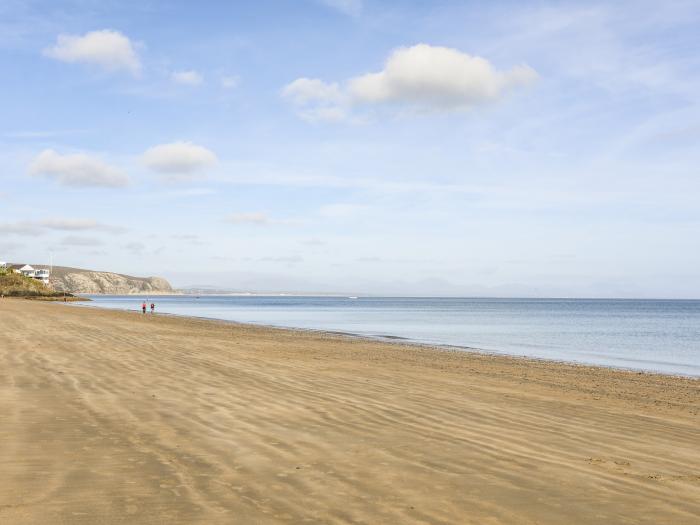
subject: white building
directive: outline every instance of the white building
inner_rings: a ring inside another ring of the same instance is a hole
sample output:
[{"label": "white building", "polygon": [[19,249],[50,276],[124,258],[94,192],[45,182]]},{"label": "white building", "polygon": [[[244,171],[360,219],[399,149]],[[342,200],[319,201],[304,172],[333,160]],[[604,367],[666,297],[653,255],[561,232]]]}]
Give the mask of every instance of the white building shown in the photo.
[{"label": "white building", "polygon": [[49,285],[50,270],[46,269],[36,269],[35,272],[34,278],[42,281],[45,285]]},{"label": "white building", "polygon": [[28,265],[23,265],[25,266],[20,267],[18,272],[27,277],[34,277],[35,275],[35,271],[36,271],[32,266]]},{"label": "white building", "polygon": [[0,261],[0,269],[7,269],[8,265],[6,262],[2,261]]},{"label": "white building", "polygon": [[25,265],[20,268],[16,271],[27,277],[30,277],[41,281],[47,285],[49,284],[50,272],[48,269],[36,269],[29,265]]}]

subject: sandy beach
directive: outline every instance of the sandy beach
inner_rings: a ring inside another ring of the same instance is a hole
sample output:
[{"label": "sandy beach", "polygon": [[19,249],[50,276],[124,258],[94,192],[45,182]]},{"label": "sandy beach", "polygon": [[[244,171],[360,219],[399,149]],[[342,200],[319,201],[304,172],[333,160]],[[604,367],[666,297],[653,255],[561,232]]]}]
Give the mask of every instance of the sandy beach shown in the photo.
[{"label": "sandy beach", "polygon": [[111,311],[14,299],[0,300],[0,523],[15,524],[191,524],[269,523],[460,524],[700,524],[700,380],[383,343],[326,334],[264,328],[210,321]]}]

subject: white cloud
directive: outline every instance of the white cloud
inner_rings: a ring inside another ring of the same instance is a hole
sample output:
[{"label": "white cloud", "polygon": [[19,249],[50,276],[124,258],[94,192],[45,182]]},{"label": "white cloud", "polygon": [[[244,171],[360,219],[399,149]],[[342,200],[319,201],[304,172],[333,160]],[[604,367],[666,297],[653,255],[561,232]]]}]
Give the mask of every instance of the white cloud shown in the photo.
[{"label": "white cloud", "polygon": [[55,45],[42,51],[45,56],[69,63],[85,63],[99,66],[109,71],[125,70],[135,75],[141,71],[141,63],[132,43],[129,38],[116,30],[106,30],[92,31],[82,36],[65,34],[60,34]]},{"label": "white cloud", "polygon": [[179,141],[171,143],[158,145],[150,148],[143,154],[142,161],[146,166],[155,171],[166,174],[178,176],[190,176],[196,172],[208,166],[215,164],[218,160],[215,154],[205,147],[194,144],[190,142]]},{"label": "white cloud", "polygon": [[533,82],[538,76],[530,66],[520,65],[503,72],[496,70],[486,59],[464,53],[455,49],[418,44],[414,46],[395,50],[388,59],[382,71],[361,76],[350,80],[348,90],[355,100],[369,103],[386,102],[406,103],[426,108],[443,109],[464,109],[497,99],[512,89]]},{"label": "white cloud", "polygon": [[191,86],[198,86],[202,84],[204,80],[201,74],[196,71],[192,70],[186,71],[173,72],[171,75],[172,80],[180,84]]},{"label": "white cloud", "polygon": [[297,108],[298,115],[306,121],[340,121],[349,117],[347,108],[348,98],[337,83],[327,83],[319,79],[299,78],[284,87],[281,95],[292,102]]},{"label": "white cloud", "polygon": [[362,0],[317,0],[321,3],[325,5],[341,12],[348,15],[355,16],[359,15],[362,10],[363,4]]},{"label": "white cloud", "polygon": [[455,111],[469,108],[494,101],[516,88],[527,85],[537,79],[537,73],[528,65],[519,65],[505,71],[498,71],[488,60],[450,48],[420,44],[397,49],[388,58],[382,71],[363,75],[349,79],[343,86],[318,79],[300,78],[283,87],[282,95],[297,106],[299,115],[308,120],[342,120],[348,117],[348,108],[353,105],[368,104],[393,104],[424,110]]},{"label": "white cloud", "polygon": [[284,87],[282,91],[283,96],[291,100],[294,104],[303,105],[312,102],[334,104],[342,102],[344,97],[339,85],[336,83],[327,83],[319,79],[299,78]]},{"label": "white cloud", "polygon": [[223,76],[221,79],[221,86],[225,89],[233,89],[237,87],[240,83],[240,77],[236,76]]},{"label": "white cloud", "polygon": [[272,222],[268,215],[264,213],[260,212],[250,212],[246,213],[238,213],[230,215],[225,221],[236,224],[249,224],[264,225],[269,224]]},{"label": "white cloud", "polygon": [[74,154],[62,155],[51,149],[47,149],[41,152],[34,160],[29,168],[30,175],[35,176],[41,175],[54,179],[63,186],[82,187],[125,187],[129,182],[127,175],[96,158],[85,154]]}]

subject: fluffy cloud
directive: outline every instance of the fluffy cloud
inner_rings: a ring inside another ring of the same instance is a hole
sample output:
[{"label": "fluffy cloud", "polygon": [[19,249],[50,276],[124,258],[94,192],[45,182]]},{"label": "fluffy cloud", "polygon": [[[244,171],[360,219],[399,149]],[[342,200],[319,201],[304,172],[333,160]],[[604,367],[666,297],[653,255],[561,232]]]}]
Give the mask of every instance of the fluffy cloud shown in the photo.
[{"label": "fluffy cloud", "polygon": [[299,78],[283,88],[282,92],[283,96],[293,101],[293,103],[300,105],[306,104],[313,101],[318,103],[335,104],[342,102],[344,97],[339,85],[336,83],[327,83],[319,79]]},{"label": "fluffy cloud", "polygon": [[250,212],[248,213],[239,213],[233,214],[226,219],[226,222],[237,224],[249,224],[264,225],[269,224],[272,222],[268,215],[264,213],[260,212]]},{"label": "fluffy cloud", "polygon": [[214,153],[206,148],[189,142],[178,141],[171,143],[158,145],[150,148],[143,154],[142,159],[143,163],[152,170],[165,174],[177,176],[190,176],[199,170],[216,163],[218,159]]},{"label": "fluffy cloud", "polygon": [[61,61],[72,63],[85,63],[99,66],[109,71],[125,70],[135,75],[141,71],[141,64],[133,45],[129,38],[117,31],[111,30],[88,31],[84,36],[63,34],[59,35],[54,46],[44,49],[44,55]]},{"label": "fluffy cloud", "polygon": [[287,85],[282,92],[283,96],[289,99],[299,108],[301,117],[317,117],[329,120],[339,120],[347,115],[347,106],[364,104],[393,104],[423,110],[453,111],[466,109],[496,100],[516,88],[527,85],[537,79],[537,74],[530,66],[520,65],[505,71],[499,71],[485,59],[450,48],[419,44],[414,46],[396,49],[388,58],[383,70],[350,79],[342,86],[317,79],[300,78]]},{"label": "fluffy cloud", "polygon": [[174,72],[171,75],[172,80],[180,84],[191,86],[197,86],[202,84],[204,80],[201,74],[193,70],[186,71]]},{"label": "fluffy cloud", "polygon": [[76,187],[123,187],[129,184],[128,176],[98,159],[85,154],[74,154],[62,155],[51,149],[41,152],[30,165],[29,172],[32,176],[44,176],[55,179],[60,185]]},{"label": "fluffy cloud", "polygon": [[327,83],[319,79],[300,78],[283,87],[282,96],[292,102],[297,109],[298,116],[309,121],[340,121],[346,119],[348,115],[348,97],[337,83]]},{"label": "fluffy cloud", "polygon": [[498,71],[485,59],[467,54],[451,48],[430,46],[425,44],[420,44],[409,48],[401,48],[393,52],[382,71],[361,76],[351,80],[348,87],[350,94],[358,101],[371,103],[382,102],[394,102],[410,104],[428,108],[451,109],[467,108],[496,99],[512,89],[530,83],[538,77],[530,66],[521,65],[504,72]]}]

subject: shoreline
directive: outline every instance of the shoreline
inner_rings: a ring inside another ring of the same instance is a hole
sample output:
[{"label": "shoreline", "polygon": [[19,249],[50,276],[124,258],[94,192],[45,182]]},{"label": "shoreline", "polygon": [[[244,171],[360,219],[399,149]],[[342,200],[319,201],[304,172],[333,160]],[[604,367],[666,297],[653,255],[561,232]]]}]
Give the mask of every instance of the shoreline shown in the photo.
[{"label": "shoreline", "polygon": [[0,301],[0,416],[0,460],[4,477],[0,487],[0,521],[16,524],[64,522],[208,524],[247,523],[462,523],[527,524],[672,523],[694,525],[700,512],[700,384],[694,379],[453,350],[447,351],[326,333],[270,328],[222,321],[94,308],[64,308],[57,304],[6,299]]},{"label": "shoreline", "polygon": [[[328,298],[369,299],[456,299],[506,301],[510,300],[521,301],[602,301],[637,302],[641,301],[658,302],[664,301],[675,302],[699,302],[700,298],[647,297],[573,297],[565,296],[561,297],[495,296],[464,296],[460,295],[450,296],[418,295],[375,295],[367,294],[353,295],[347,294],[285,293],[281,292],[259,293],[254,292],[208,293],[178,293],[171,291],[167,292],[155,292],[151,295],[182,297],[251,297]],[[125,294],[83,293],[76,292],[77,295],[116,297],[148,296],[148,293],[143,292]]]},{"label": "shoreline", "polygon": [[[283,330],[335,335],[367,340],[365,341],[409,346],[441,351],[452,351],[508,358],[556,363],[566,365],[600,368],[632,373],[639,373],[700,380],[700,372],[696,373],[667,372],[620,365],[589,363],[581,361],[531,356],[504,351],[484,349],[472,346],[445,344],[434,344],[420,341],[401,336],[388,334],[384,335],[371,335],[338,330],[330,330],[319,328],[311,328],[284,326],[263,323],[247,322],[210,317],[182,314],[162,313],[158,312],[156,315],[187,319],[193,319],[229,323],[236,325]],[[139,309],[117,308],[110,308],[76,301],[71,306],[84,307],[89,307],[101,310],[121,311],[142,315]]]}]

